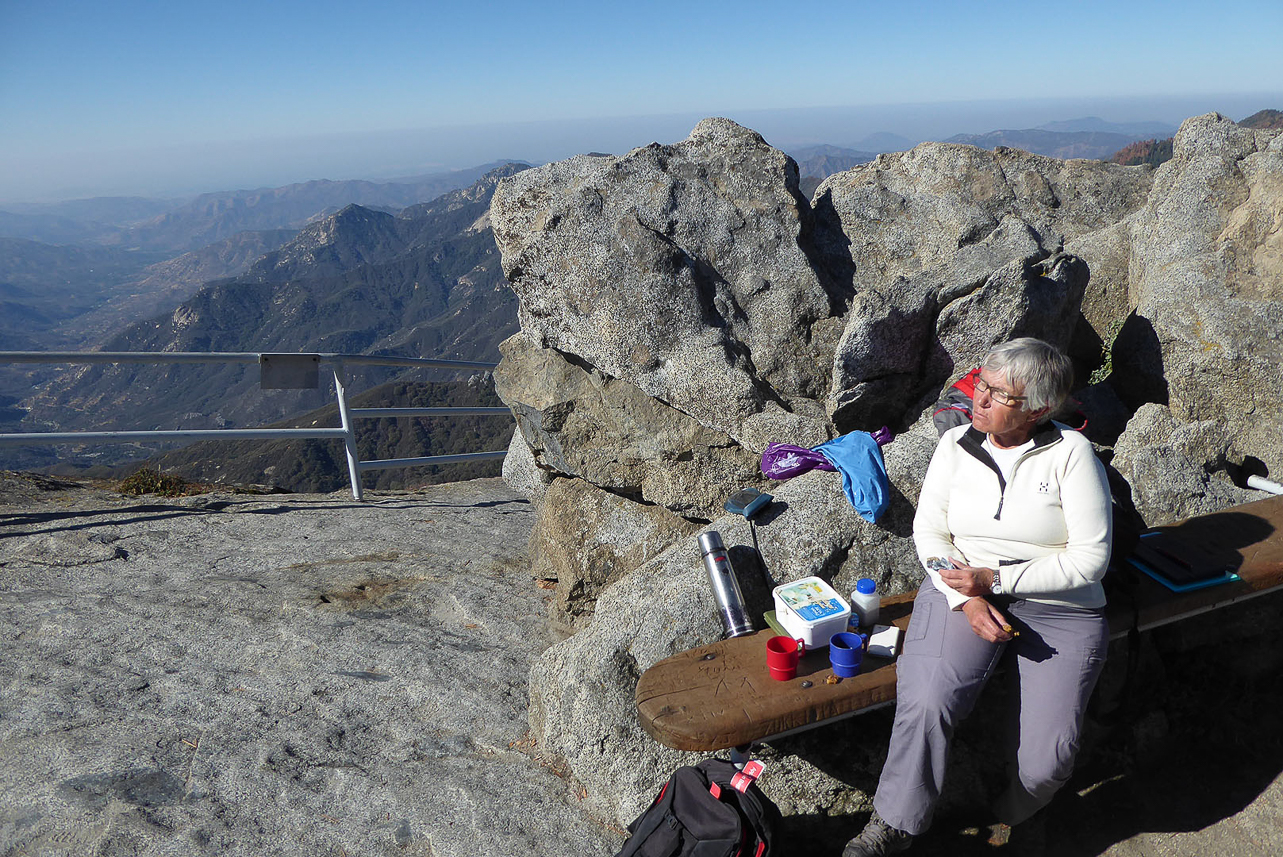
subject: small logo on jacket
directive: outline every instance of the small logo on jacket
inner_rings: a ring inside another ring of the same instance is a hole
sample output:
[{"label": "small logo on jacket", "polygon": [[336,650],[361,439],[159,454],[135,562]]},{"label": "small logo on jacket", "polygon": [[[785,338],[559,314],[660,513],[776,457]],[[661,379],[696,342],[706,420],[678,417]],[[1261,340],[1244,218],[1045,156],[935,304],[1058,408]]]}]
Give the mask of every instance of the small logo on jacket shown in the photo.
[{"label": "small logo on jacket", "polygon": [[1038,490],[1040,494],[1049,494],[1050,490],[1049,482],[1040,482]]}]

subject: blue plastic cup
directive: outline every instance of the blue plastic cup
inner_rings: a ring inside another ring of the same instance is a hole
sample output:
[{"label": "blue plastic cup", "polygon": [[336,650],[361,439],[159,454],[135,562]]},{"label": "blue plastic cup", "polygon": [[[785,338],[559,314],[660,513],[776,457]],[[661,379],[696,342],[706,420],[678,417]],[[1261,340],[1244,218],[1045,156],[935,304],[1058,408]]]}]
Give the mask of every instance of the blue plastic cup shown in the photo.
[{"label": "blue plastic cup", "polygon": [[853,677],[860,673],[868,635],[850,632],[839,632],[831,637],[829,644],[830,661],[834,674],[840,677]]}]

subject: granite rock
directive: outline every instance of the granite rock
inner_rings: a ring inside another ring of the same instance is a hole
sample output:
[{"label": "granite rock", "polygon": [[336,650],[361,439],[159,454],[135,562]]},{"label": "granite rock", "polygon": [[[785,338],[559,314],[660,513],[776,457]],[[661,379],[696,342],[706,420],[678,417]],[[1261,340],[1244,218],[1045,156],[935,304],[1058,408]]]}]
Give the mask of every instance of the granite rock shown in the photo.
[{"label": "granite rock", "polygon": [[[1036,335],[1068,347],[1078,309],[1069,295],[1052,302],[1063,314],[1051,316],[1045,298],[1039,308],[1036,289],[1007,305],[1006,318],[995,330],[956,324],[958,311],[996,293],[982,286],[1004,266],[1042,260],[1072,242],[1081,253],[1070,287],[1080,303],[1089,270],[1117,271],[1116,244],[1090,240],[1095,233],[1109,229],[1143,204],[1152,179],[1149,171],[1089,161],[1062,161],[1004,148],[991,152],[967,146],[926,142],[909,152],[889,154],[823,181],[814,195],[816,234],[828,255],[843,254],[831,267],[847,271],[836,279],[856,293],[836,354],[828,405],[839,430],[870,429],[897,417],[912,422],[928,397],[975,365],[988,345],[1014,335]],[[941,349],[940,327],[952,323],[953,333],[975,341]],[[1116,274],[1101,281],[1112,297],[1119,291]],[[1110,324],[1094,313],[1093,326]]]},{"label": "granite rock", "polygon": [[545,592],[532,582],[522,548],[535,517],[531,504],[494,478],[397,493],[369,492],[361,505],[346,496],[212,494],[172,499],[126,497],[62,481],[0,475],[0,738],[0,854],[246,854],[601,855],[617,851],[623,834],[586,817],[564,769],[539,763],[527,725],[526,679],[547,643]]},{"label": "granite rock", "polygon": [[806,254],[809,208],[799,193],[796,164],[753,132],[725,119],[706,119],[678,144],[644,146],[621,156],[577,157],[506,178],[497,191],[490,212],[505,274],[519,298],[521,329],[544,346],[568,353],[760,452],[766,442],[797,425],[796,412],[824,395],[836,330],[820,325],[843,299],[813,267]]},{"label": "granite rock", "polygon": [[1225,422],[1211,419],[1186,424],[1176,419],[1167,407],[1145,403],[1132,417],[1114,449],[1112,463],[1132,487],[1133,502],[1148,526],[1159,526],[1195,515],[1204,514],[1261,498],[1258,492],[1236,486],[1227,473],[1234,434]]},{"label": "granite rock", "polygon": [[510,488],[528,499],[535,500],[542,498],[552,480],[552,476],[540,466],[533,452],[522,433],[518,430],[513,436],[503,462],[501,475]]},{"label": "granite rock", "polygon": [[536,579],[555,582],[549,615],[554,628],[567,634],[584,628],[591,619],[599,591],[642,565],[658,552],[685,537],[692,537],[699,528],[661,506],[636,503],[607,492],[581,479],[555,479],[544,496],[530,539],[531,573]]},{"label": "granite rock", "polygon": [[[728,485],[766,487],[758,466],[760,458],[722,432],[708,427],[659,400],[646,395],[633,384],[607,375],[555,350],[535,347],[529,336],[521,332],[502,345],[503,360],[495,372],[497,392],[514,413],[520,432],[533,452],[538,468],[547,473],[580,478],[607,490],[666,508],[679,515],[707,520],[720,516]],[[820,434],[815,443],[828,438]]]},{"label": "granite rock", "polygon": [[[948,383],[980,363],[991,346],[1018,336],[1036,336],[1067,349],[1072,330],[1062,323],[1078,311],[1088,278],[1087,265],[1079,258],[1061,253],[1047,258],[1031,241],[1023,246],[1031,255],[998,264],[1030,234],[1016,227],[1017,242],[999,240],[1002,250],[982,245],[963,262],[897,282],[891,294],[870,290],[857,296],[836,353],[832,390],[828,400],[834,422],[840,430],[875,430],[881,425],[916,419]],[[961,272],[981,279],[977,281],[951,279]]]},{"label": "granite rock", "polygon": [[1274,473],[1283,472],[1283,357],[1283,237],[1283,133],[1246,129],[1214,113],[1186,120],[1174,139],[1173,158],[1159,168],[1147,203],[1131,221],[1131,292],[1136,311],[1121,329],[1114,362],[1115,385],[1133,410],[1146,401],[1167,405],[1180,424],[1211,420],[1223,423],[1231,441],[1230,455],[1240,461],[1253,456]]}]

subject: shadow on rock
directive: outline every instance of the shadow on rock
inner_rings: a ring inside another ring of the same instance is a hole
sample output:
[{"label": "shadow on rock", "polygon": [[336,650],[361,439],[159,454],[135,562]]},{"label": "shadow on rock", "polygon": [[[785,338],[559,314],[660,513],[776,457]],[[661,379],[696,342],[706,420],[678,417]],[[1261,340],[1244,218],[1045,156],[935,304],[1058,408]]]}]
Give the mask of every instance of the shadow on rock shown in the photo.
[{"label": "shadow on rock", "polygon": [[[1091,857],[1138,836],[1198,832],[1248,809],[1283,771],[1283,597],[1273,595],[1218,610],[1215,620],[1190,620],[1148,632],[1142,639],[1141,668],[1125,692],[1130,701],[1123,719],[1108,726],[1087,720],[1075,775],[1041,814],[1012,830],[1009,842],[997,849],[989,843],[990,803],[1006,784],[1002,737],[985,724],[1000,722],[1011,697],[1010,675],[1000,672],[985,690],[973,715],[959,726],[951,755],[949,773],[932,828],[916,840],[910,854]],[[777,751],[798,756],[830,777],[872,798],[890,735],[892,708],[775,742]],[[869,819],[866,810],[844,814],[799,814],[785,817],[779,838],[782,857],[836,857]],[[1125,656],[1115,647],[1101,685],[1112,683],[1125,668]],[[1163,853],[1191,854],[1208,844],[1201,836],[1197,843],[1171,843]],[[1150,853],[1155,844],[1141,841],[1135,853]]]}]

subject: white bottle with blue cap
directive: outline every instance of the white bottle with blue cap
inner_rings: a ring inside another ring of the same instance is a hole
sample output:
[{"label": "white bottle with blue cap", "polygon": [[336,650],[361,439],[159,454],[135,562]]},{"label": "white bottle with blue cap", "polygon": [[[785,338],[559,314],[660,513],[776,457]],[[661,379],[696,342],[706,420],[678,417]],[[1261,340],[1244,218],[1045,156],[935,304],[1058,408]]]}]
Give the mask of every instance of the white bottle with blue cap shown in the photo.
[{"label": "white bottle with blue cap", "polygon": [[870,627],[878,622],[880,607],[880,596],[877,591],[876,582],[869,578],[862,578],[857,581],[856,587],[851,594],[851,603],[853,612],[859,616],[858,623],[859,627]]}]

